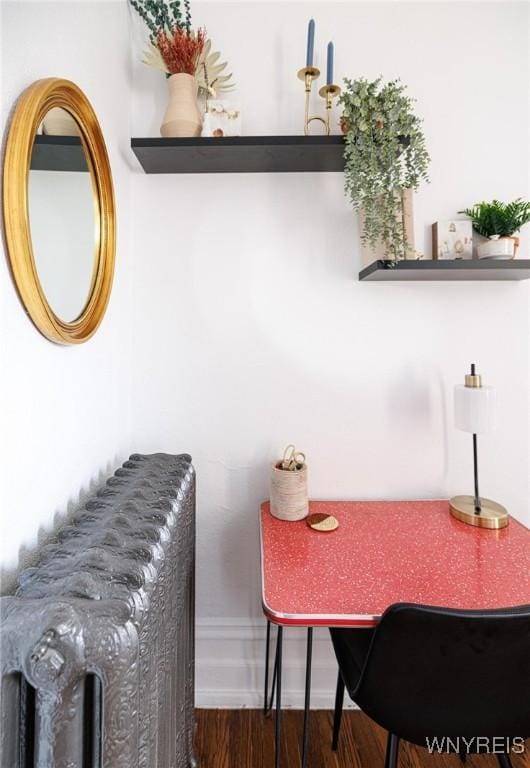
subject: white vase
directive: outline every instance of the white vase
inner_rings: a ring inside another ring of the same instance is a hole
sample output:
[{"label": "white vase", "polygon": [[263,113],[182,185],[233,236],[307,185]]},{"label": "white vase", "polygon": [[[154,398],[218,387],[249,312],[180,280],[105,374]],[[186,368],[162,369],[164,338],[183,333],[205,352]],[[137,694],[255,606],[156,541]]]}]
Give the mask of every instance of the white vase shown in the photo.
[{"label": "white vase", "polygon": [[66,136],[79,136],[79,128],[74,118],[65,109],[58,107],[52,107],[46,114],[43,121],[43,132],[45,135]]},{"label": "white vase", "polygon": [[516,249],[518,243],[518,239],[513,237],[501,237],[498,235],[492,235],[489,239],[477,246],[477,254],[479,259],[484,259],[488,258],[497,259],[504,259],[508,260],[514,258]]},{"label": "white vase", "polygon": [[160,130],[163,137],[192,137],[201,135],[202,121],[197,101],[197,83],[194,76],[182,73],[169,76],[168,81],[169,99]]}]

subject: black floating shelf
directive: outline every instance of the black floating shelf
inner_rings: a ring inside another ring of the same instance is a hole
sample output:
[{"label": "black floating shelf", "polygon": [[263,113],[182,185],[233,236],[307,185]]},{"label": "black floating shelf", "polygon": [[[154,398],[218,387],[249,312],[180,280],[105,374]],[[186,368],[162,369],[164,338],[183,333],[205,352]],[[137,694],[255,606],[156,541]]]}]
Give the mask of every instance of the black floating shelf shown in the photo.
[{"label": "black floating shelf", "polygon": [[88,168],[83,147],[80,138],[76,136],[65,136],[37,135],[33,145],[30,169],[36,170],[83,172],[88,172]]},{"label": "black floating shelf", "polygon": [[499,260],[501,261],[486,259],[484,260],[435,260],[401,261],[394,266],[390,262],[376,261],[362,270],[359,274],[359,281],[473,281],[524,280],[530,278],[530,259]]},{"label": "black floating shelf", "polygon": [[212,138],[132,138],[131,146],[146,173],[259,173],[282,172],[340,172],[344,170],[344,138],[339,135],[329,136],[255,136]]}]

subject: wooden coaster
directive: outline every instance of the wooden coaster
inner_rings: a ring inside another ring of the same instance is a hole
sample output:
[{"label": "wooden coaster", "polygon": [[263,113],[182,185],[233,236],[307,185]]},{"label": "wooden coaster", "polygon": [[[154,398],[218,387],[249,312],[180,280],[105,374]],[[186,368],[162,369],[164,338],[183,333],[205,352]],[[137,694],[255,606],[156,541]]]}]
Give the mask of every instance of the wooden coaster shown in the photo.
[{"label": "wooden coaster", "polygon": [[314,530],[321,532],[330,532],[336,530],[339,526],[338,520],[334,516],[323,513],[312,513],[306,519],[307,525]]}]

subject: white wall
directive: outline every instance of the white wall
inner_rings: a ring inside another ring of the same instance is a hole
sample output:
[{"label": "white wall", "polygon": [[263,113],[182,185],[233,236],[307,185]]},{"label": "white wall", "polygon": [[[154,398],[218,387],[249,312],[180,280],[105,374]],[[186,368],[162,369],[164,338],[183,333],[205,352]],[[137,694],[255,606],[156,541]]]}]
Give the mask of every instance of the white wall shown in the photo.
[{"label": "white wall", "polygon": [[[530,523],[529,283],[358,284],[360,258],[356,225],[344,196],[340,174],[289,175],[149,176],[138,170],[134,177],[134,210],[145,219],[135,235],[135,339],[143,353],[135,369],[135,431],[145,449],[190,450],[197,466],[199,486],[198,541],[199,703],[257,703],[260,689],[258,648],[248,639],[260,633],[260,594],[257,513],[259,502],[268,496],[268,466],[289,441],[308,454],[311,496],[325,498],[403,498],[448,496],[472,489],[471,438],[453,429],[451,391],[474,361],[500,395],[500,425],[495,438],[480,441],[482,493],[504,502],[513,514]],[[301,133],[304,90],[295,73],[304,63],[307,18],[314,16],[317,26],[316,49],[323,69],[326,41],[335,40],[336,76],[402,78],[418,101],[432,158],[431,181],[416,197],[416,234],[419,247],[430,255],[429,225],[479,200],[529,195],[528,5],[521,3],[470,3],[195,3],[194,23],[203,23],[235,72],[246,134]],[[134,68],[133,127],[135,136],[156,135],[165,104],[165,81],[138,62]],[[331,703],[334,676],[323,655],[316,660],[329,672],[317,699]],[[303,684],[300,676],[286,686],[292,695]],[[296,669],[299,656],[286,654]],[[528,255],[528,233],[522,251]]]},{"label": "white wall", "polygon": [[38,536],[45,536],[63,515],[74,507],[82,495],[109,474],[131,451],[131,302],[132,260],[129,231],[130,215],[129,175],[127,166],[129,137],[130,73],[128,13],[124,3],[63,3],[2,2],[2,61],[1,120],[2,130],[20,92],[37,78],[52,76],[66,77],[78,83],[90,99],[99,118],[105,136],[113,170],[117,204],[118,238],[115,283],[106,315],[94,339],[80,346],[61,347],[52,344],[38,333],[25,314],[12,283],[6,258],[0,260],[0,346],[1,362],[0,393],[1,411],[0,480],[3,527],[0,533],[5,591],[11,587],[11,573],[30,556]]}]

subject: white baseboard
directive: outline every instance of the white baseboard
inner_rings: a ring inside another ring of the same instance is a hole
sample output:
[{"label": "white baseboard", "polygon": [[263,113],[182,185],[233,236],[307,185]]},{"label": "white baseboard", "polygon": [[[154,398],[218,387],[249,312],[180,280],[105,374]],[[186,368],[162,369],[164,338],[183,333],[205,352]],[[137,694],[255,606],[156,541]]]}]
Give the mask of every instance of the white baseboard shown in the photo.
[{"label": "white baseboard", "polygon": [[[266,625],[265,619],[198,619],[196,627],[196,706],[200,708],[262,708],[263,700]],[[306,652],[306,629],[285,627],[283,645],[282,707],[299,709],[303,708]],[[312,709],[333,709],[337,672],[337,666],[327,629],[314,629],[311,701]],[[276,631],[273,626],[271,636],[270,675],[272,679]],[[346,695],[345,706],[354,707]]]}]

